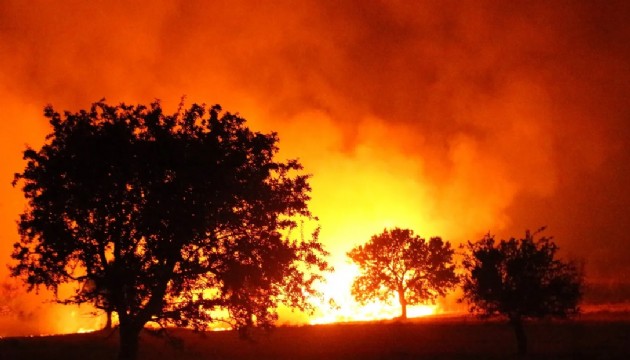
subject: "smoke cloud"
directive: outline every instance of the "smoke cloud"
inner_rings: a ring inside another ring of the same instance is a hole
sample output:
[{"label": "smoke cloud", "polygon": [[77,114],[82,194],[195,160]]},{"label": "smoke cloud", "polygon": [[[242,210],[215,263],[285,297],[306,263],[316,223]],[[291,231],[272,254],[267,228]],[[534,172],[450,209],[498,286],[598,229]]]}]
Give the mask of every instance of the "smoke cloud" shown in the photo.
[{"label": "smoke cloud", "polygon": [[500,236],[517,236],[546,224],[565,256],[585,260],[588,280],[630,277],[629,252],[630,156],[630,48],[629,3],[624,1],[509,2],[499,1],[360,1],[279,1],[264,5],[251,1],[206,2],[202,1],[64,2],[7,0],[0,3],[0,145],[3,156],[0,172],[0,263],[8,263],[12,243],[18,240],[14,223],[24,206],[20,191],[10,186],[13,173],[22,169],[21,153],[26,145],[40,147],[48,128],[40,112],[47,103],[59,110],[77,111],[104,97],[110,102],[145,103],[157,98],[174,110],[183,94],[188,102],[220,103],[226,110],[241,113],[255,130],[280,132],[282,156],[299,157],[313,177],[312,209],[321,218],[322,239],[333,253],[333,262],[343,265],[346,251],[388,226],[410,227],[423,236],[439,235],[456,243],[477,239],[489,231]]}]

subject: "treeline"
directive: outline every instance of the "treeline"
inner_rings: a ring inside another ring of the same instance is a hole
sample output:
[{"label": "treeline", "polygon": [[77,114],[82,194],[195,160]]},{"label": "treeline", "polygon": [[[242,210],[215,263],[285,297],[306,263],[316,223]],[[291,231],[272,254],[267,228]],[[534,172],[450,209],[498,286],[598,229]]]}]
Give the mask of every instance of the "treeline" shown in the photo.
[{"label": "treeline", "polygon": [[407,318],[406,306],[436,301],[437,297],[442,296],[457,286],[461,286],[463,293],[462,301],[468,302],[470,312],[483,317],[504,316],[514,329],[517,340],[519,353],[524,354],[527,350],[527,340],[523,325],[523,321],[548,317],[568,318],[579,313],[579,304],[583,291],[583,278],[581,270],[575,263],[561,261],[556,256],[558,248],[551,238],[543,236],[536,238],[545,228],[532,233],[527,230],[524,237],[497,241],[489,234],[482,239],[462,246],[463,260],[460,266],[462,274],[457,276],[453,249],[448,241],[443,241],[439,236],[427,240],[406,229],[394,228],[373,236],[366,244],[358,246],[348,252],[348,257],[358,265],[361,272],[352,285],[352,293],[356,300],[362,303],[371,300],[389,301],[393,297],[397,297],[401,307],[401,318]]},{"label": "treeline", "polygon": [[[309,179],[298,160],[277,161],[277,133],[252,132],[240,116],[222,111],[221,107],[194,104],[186,108],[183,103],[174,114],[166,114],[159,101],[144,105],[110,105],[101,100],[84,111],[59,113],[49,106],[43,111],[52,128],[41,148],[24,150],[25,168],[15,176],[14,186],[20,185],[28,204],[17,225],[21,240],[14,245],[12,275],[23,280],[31,291],[45,286],[57,296],[60,285],[74,283],[78,291],[56,301],[66,304],[90,303],[108,313],[116,313],[119,319],[120,359],[137,358],[139,333],[147,323],[204,329],[213,321],[226,321],[245,336],[252,326],[270,327],[277,318],[278,304],[310,312],[314,309],[309,300],[320,295],[314,286],[331,269],[326,259],[328,254],[317,237],[320,231],[303,235],[298,228],[302,220],[316,220],[309,210],[310,190]],[[521,352],[526,351],[522,320],[547,316],[569,316],[575,313],[581,293],[581,277],[575,266],[555,259],[557,248],[551,239],[528,233],[524,238],[496,241],[490,236],[465,246],[464,275],[455,275],[450,244],[438,238],[424,240],[408,230],[393,229],[376,236],[349,254],[364,271],[351,290],[359,300],[389,297],[390,290],[399,294],[403,313],[407,303],[433,300],[460,284],[472,312],[485,316],[499,314],[508,318],[515,329]],[[227,318],[217,319],[212,315],[218,308],[227,312]]]}]

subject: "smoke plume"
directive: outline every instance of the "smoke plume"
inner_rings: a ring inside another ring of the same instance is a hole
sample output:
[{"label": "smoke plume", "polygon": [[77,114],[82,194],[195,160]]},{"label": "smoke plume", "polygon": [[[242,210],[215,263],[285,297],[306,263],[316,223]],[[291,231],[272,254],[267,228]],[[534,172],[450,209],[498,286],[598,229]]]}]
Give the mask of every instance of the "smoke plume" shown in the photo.
[{"label": "smoke plume", "polygon": [[630,30],[630,3],[623,1],[506,2],[502,1],[299,1],[276,1],[265,5],[252,1],[136,1],[132,2],[80,1],[7,1],[0,3],[0,144],[3,156],[0,174],[0,263],[8,263],[12,243],[18,240],[15,221],[25,205],[18,189],[10,186],[13,174],[23,168],[21,153],[27,145],[40,147],[49,128],[40,112],[47,103],[59,110],[79,110],[104,97],[110,102],[145,103],[158,98],[174,110],[184,94],[187,102],[219,103],[227,110],[243,115],[255,130],[280,132],[282,156],[298,157],[313,176],[312,211],[321,218],[322,239],[333,253],[333,261],[343,265],[346,251],[388,226],[410,227],[423,236],[439,235],[456,243],[480,238],[487,231],[503,236],[517,236],[546,224],[565,256],[585,260],[588,280],[629,277],[630,191],[626,183],[630,177]]}]

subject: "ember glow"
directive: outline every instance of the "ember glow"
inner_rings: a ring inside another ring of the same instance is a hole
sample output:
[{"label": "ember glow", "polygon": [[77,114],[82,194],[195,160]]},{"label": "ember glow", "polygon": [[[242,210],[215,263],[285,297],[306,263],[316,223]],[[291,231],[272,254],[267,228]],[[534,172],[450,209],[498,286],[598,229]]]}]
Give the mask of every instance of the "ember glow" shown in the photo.
[{"label": "ember glow", "polygon": [[[584,260],[588,283],[605,283],[610,292],[630,276],[629,250],[630,158],[630,25],[630,3],[626,1],[535,2],[519,3],[500,1],[313,1],[260,3],[252,1],[215,2],[164,0],[128,4],[72,1],[57,2],[5,0],[0,7],[0,205],[0,264],[9,263],[13,243],[18,240],[15,222],[25,205],[19,189],[11,187],[12,175],[24,166],[20,156],[26,145],[40,147],[48,130],[41,111],[47,103],[59,110],[79,110],[104,97],[108,102],[147,103],[157,98],[174,110],[184,94],[187,102],[220,103],[227,111],[240,112],[254,130],[279,132],[282,157],[299,158],[312,177],[312,212],[320,218],[321,240],[327,245],[335,271],[323,287],[325,298],[319,313],[312,317],[282,311],[281,321],[295,323],[365,320],[398,316],[397,304],[360,306],[351,301],[349,286],[356,272],[344,254],[387,226],[410,228],[423,237],[440,236],[454,244],[477,239],[489,231],[500,237],[522,234],[524,229],[547,225],[565,256]],[[0,306],[0,336],[66,332],[99,328],[105,317],[83,317],[92,309],[63,307],[44,302],[47,296],[19,292],[17,299]],[[454,311],[453,299],[447,298],[433,307],[418,307],[416,315]],[[0,279],[7,276],[6,266],[0,266]]]}]

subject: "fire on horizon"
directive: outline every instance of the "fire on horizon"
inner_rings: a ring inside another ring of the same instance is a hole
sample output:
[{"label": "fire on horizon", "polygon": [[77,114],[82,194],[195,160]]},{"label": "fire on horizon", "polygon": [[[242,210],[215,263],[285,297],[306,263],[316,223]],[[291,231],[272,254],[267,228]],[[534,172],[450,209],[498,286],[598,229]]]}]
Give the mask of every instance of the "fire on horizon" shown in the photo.
[{"label": "fire on horizon", "polygon": [[[349,286],[356,273],[344,253],[388,226],[410,227],[424,237],[439,235],[455,244],[477,239],[489,231],[502,237],[522,234],[524,229],[547,225],[565,256],[585,261],[586,280],[597,289],[628,289],[630,244],[630,190],[626,184],[630,174],[630,40],[630,3],[623,1],[546,2],[522,4],[488,1],[403,2],[363,1],[361,5],[328,1],[277,2],[266,6],[248,0],[209,5],[202,1],[154,1],[136,5],[8,0],[0,5],[0,187],[0,264],[6,264],[17,236],[15,221],[25,206],[20,190],[11,186],[12,175],[23,168],[21,154],[27,145],[38,148],[49,131],[41,110],[49,103],[59,110],[79,110],[104,97],[109,102],[146,103],[156,98],[174,110],[183,94],[188,102],[220,103],[227,111],[240,112],[253,130],[278,131],[282,156],[299,158],[312,176],[312,212],[320,218],[321,240],[326,244],[337,272],[331,275],[325,292],[340,307],[306,319],[288,314],[285,321],[335,321],[396,316],[397,309],[378,305],[362,308],[350,301]],[[89,309],[43,304],[44,297],[19,292],[9,299],[15,312],[0,315],[0,335],[67,332],[96,327],[98,319],[85,316]],[[454,301],[448,299],[436,307],[419,307],[416,315],[452,310]],[[604,292],[611,302],[630,300],[627,292]],[[0,266],[0,279],[7,279],[7,266]]]}]

